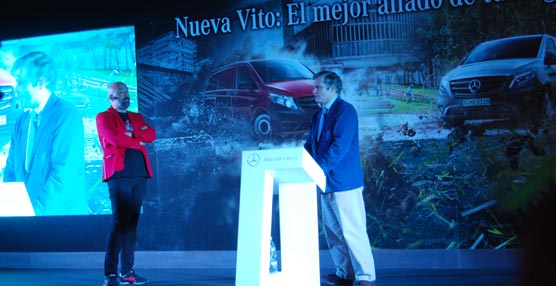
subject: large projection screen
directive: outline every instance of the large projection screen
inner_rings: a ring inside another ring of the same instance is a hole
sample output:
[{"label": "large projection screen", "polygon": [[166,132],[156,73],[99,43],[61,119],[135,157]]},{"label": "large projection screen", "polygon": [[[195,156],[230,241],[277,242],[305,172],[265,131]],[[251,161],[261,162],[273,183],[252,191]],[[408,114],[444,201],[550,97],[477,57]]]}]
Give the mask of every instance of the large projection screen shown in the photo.
[{"label": "large projection screen", "polygon": [[[75,103],[84,116],[87,212],[100,215],[26,216],[0,218],[0,227],[6,234],[0,244],[0,250],[15,251],[102,250],[111,217],[107,186],[101,182],[101,155],[93,115],[109,107],[105,85],[118,79],[129,85],[134,106],[157,131],[157,139],[147,146],[153,169],[140,221],[137,250],[236,250],[237,244],[240,180],[241,151],[302,147],[312,116],[318,107],[312,99],[312,73],[330,69],[343,79],[343,99],[355,106],[359,117],[359,145],[364,177],[364,194],[369,238],[374,249],[497,249],[521,247],[539,220],[536,213],[551,201],[556,150],[556,3],[552,1],[462,1],[297,0],[227,1],[218,0],[195,7],[184,1],[165,5],[136,3],[117,17],[106,17],[106,10],[96,6],[85,13],[99,12],[94,19],[76,16],[60,17],[61,28],[48,21],[18,21],[14,28],[1,30],[0,34],[39,33],[50,35],[76,30],[87,32],[33,38],[14,36],[20,39],[1,42],[0,86],[10,88],[10,64],[29,50],[43,50],[57,61],[60,82],[59,95]],[[6,155],[15,117],[0,110],[0,128]],[[62,244],[54,233],[69,226],[76,230]],[[279,221],[275,219],[271,228],[279,250]],[[122,28],[93,30],[96,24]],[[105,22],[133,23],[131,28]]]},{"label": "large projection screen", "polygon": [[[68,102],[81,112],[84,128],[84,156],[83,161],[85,173],[85,185],[84,190],[88,206],[81,210],[69,210],[55,215],[110,214],[111,210],[107,187],[101,182],[102,162],[102,151],[99,145],[95,119],[96,114],[108,108],[107,87],[111,82],[122,81],[128,85],[131,99],[130,111],[138,111],[135,42],[135,28],[131,26],[116,27],[9,40],[0,42],[0,87],[1,91],[0,106],[0,142],[2,150],[0,154],[0,176],[4,177],[4,169],[11,146],[10,142],[16,121],[26,110],[17,94],[17,78],[10,72],[16,60],[27,53],[36,51],[46,53],[52,60],[56,69],[56,84],[52,91],[54,95]],[[1,216],[10,216],[9,212],[3,212]],[[10,184],[4,184],[3,189],[9,188]],[[20,216],[21,212],[15,212],[13,216]]]}]

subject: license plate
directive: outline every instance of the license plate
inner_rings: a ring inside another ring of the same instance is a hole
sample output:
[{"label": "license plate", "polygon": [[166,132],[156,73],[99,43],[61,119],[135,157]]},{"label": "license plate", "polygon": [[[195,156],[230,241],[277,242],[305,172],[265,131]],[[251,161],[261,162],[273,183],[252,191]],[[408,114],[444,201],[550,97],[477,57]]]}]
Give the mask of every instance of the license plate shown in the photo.
[{"label": "license plate", "polygon": [[462,102],[463,106],[490,106],[490,98],[476,98],[472,99],[464,99]]}]

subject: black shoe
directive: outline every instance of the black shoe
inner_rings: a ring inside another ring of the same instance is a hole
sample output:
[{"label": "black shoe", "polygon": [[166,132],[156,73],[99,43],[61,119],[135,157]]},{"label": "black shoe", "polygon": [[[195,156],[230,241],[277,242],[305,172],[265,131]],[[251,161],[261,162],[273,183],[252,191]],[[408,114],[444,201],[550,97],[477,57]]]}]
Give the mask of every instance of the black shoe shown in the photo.
[{"label": "black shoe", "polygon": [[335,274],[329,274],[325,276],[322,276],[321,278],[321,282],[326,284],[335,285],[347,285],[351,286],[353,284],[353,280],[345,279],[340,277]]},{"label": "black shoe", "polygon": [[103,286],[115,286],[119,285],[119,283],[116,274],[113,274],[106,276],[104,280]]},{"label": "black shoe", "polygon": [[143,284],[147,283],[147,279],[137,275],[133,270],[128,273],[124,275],[125,274],[120,274],[120,284]]}]

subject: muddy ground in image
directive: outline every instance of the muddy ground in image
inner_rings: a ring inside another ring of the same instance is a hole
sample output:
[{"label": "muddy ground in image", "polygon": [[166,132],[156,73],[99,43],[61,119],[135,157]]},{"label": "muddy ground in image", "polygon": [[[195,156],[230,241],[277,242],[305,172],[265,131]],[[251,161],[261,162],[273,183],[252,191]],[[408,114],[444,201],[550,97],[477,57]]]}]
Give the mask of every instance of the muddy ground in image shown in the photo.
[{"label": "muddy ground in image", "polygon": [[[536,204],[538,194],[519,208],[509,208],[502,202],[523,191],[526,182],[556,154],[556,138],[552,126],[535,129],[510,129],[492,125],[472,125],[449,129],[443,128],[436,117],[428,112],[407,114],[374,113],[360,116],[360,140],[362,164],[365,172],[365,195],[368,217],[368,233],[374,247],[400,249],[425,248],[498,248],[519,247],[519,235],[525,231],[531,208]],[[241,151],[248,150],[301,147],[304,140],[278,140],[261,142],[249,136],[247,123],[238,122],[219,124],[187,113],[183,116],[156,117],[158,138],[154,145],[157,167],[165,171],[156,173],[159,181],[156,192],[145,204],[153,222],[162,217],[172,221],[174,228],[157,230],[150,235],[153,241],[166,238],[175,249],[193,247],[202,249],[217,245],[223,249],[234,248],[236,243],[239,206]],[[145,239],[145,245],[149,246],[149,239]]]}]

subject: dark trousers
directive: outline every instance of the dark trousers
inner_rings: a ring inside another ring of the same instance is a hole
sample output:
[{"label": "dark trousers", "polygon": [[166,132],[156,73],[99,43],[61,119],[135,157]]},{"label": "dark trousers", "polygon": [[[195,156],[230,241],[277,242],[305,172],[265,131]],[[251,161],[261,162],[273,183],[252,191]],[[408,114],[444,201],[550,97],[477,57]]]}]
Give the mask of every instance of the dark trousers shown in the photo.
[{"label": "dark trousers", "polygon": [[105,275],[117,274],[119,258],[121,260],[121,273],[127,273],[133,269],[134,261],[134,255],[138,222],[144,197],[146,192],[147,182],[147,178],[142,177],[138,178],[113,178],[108,181],[108,185],[111,201],[113,224],[107,236],[104,269]]}]

